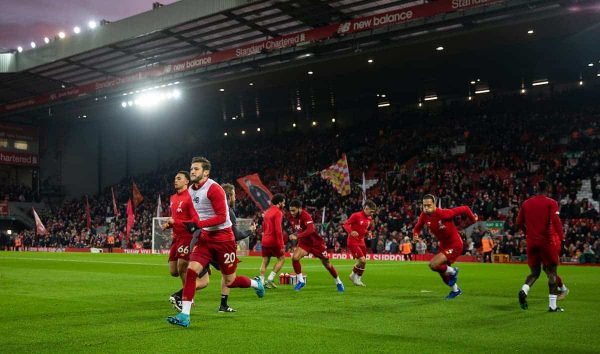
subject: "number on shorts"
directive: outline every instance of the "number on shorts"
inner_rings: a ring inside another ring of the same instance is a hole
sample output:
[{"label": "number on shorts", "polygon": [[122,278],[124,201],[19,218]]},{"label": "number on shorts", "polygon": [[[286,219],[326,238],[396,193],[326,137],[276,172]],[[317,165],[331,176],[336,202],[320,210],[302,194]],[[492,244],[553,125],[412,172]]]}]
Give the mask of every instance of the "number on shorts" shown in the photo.
[{"label": "number on shorts", "polygon": [[181,246],[177,249],[178,254],[179,253],[188,254],[189,252],[189,247],[188,245],[184,246],[183,245]]},{"label": "number on shorts", "polygon": [[233,263],[235,261],[236,257],[235,251],[230,253],[225,253],[224,256],[225,259],[224,264],[226,264]]}]

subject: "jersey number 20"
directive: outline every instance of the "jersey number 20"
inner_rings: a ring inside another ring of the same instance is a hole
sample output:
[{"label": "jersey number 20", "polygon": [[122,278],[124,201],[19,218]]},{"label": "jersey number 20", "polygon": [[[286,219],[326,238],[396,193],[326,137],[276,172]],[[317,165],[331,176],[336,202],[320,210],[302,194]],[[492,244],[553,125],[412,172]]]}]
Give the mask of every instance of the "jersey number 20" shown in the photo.
[{"label": "jersey number 20", "polygon": [[230,252],[232,253],[225,253],[224,256],[225,259],[224,263],[227,264],[232,263],[236,260],[236,256],[235,252]]}]

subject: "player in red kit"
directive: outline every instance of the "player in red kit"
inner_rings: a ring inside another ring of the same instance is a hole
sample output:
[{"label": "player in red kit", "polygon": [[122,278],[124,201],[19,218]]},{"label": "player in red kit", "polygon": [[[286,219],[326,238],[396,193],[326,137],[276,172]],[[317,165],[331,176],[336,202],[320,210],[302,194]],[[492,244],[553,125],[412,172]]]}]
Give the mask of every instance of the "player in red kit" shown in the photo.
[{"label": "player in red kit", "polygon": [[258,297],[264,297],[264,288],[261,282],[244,276],[236,276],[236,272],[238,260],[236,253],[237,246],[233,232],[225,193],[222,187],[209,177],[211,165],[208,159],[201,157],[194,157],[191,164],[190,175],[192,183],[188,190],[200,221],[192,224],[201,229],[201,234],[190,255],[190,261],[186,273],[186,277],[183,294],[182,311],[175,316],[169,316],[167,319],[169,323],[185,327],[190,326],[190,313],[193,300],[196,290],[196,278],[212,260],[217,263],[224,279],[224,284],[230,288],[254,288]]},{"label": "player in red kit", "polygon": [[338,292],[344,292],[344,286],[338,275],[337,271],[331,263],[328,257],[327,248],[324,240],[317,232],[312,219],[309,213],[302,209],[302,203],[298,200],[292,200],[290,203],[290,212],[288,219],[294,230],[294,234],[289,238],[298,240],[297,246],[292,257],[293,266],[297,279],[297,283],[294,289],[297,291],[301,290],[306,284],[302,273],[300,260],[310,253],[319,258],[324,266],[335,280]]},{"label": "player in red kit", "polygon": [[354,213],[346,221],[343,226],[348,235],[347,242],[348,249],[357,261],[350,275],[350,279],[356,286],[365,286],[361,279],[366,265],[366,258],[367,252],[364,239],[372,222],[372,216],[376,210],[376,205],[372,200],[367,200],[364,205],[362,211]]},{"label": "player in red kit", "polygon": [[[260,279],[264,284],[266,288],[276,288],[274,281],[276,275],[282,267],[285,261],[285,256],[282,225],[283,219],[283,209],[285,205],[285,197],[281,194],[275,194],[271,200],[271,206],[265,211],[263,219],[263,234],[261,243],[262,247],[262,261],[260,269]],[[264,277],[267,267],[270,261],[271,257],[276,257],[277,261],[268,277],[266,283]]]},{"label": "player in red kit", "polygon": [[[178,171],[174,180],[174,187],[177,192],[170,197],[170,208],[171,216],[162,226],[163,230],[169,228],[173,228],[173,238],[169,255],[169,266],[170,272],[173,277],[181,277],[182,285],[185,283],[186,270],[188,265],[190,249],[189,248],[193,234],[187,230],[185,223],[192,222],[199,222],[199,219],[188,191],[188,185],[190,180],[189,173],[185,171]],[[177,299],[182,296],[183,288],[170,296],[170,302],[177,308]],[[204,288],[207,279],[202,280],[197,279],[197,288]]]},{"label": "player in red kit", "polygon": [[436,198],[429,194],[424,196],[422,200],[423,212],[421,213],[413,231],[413,238],[417,240],[422,229],[426,225],[431,233],[439,240],[439,251],[430,261],[429,266],[431,270],[439,273],[444,283],[451,287],[451,291],[446,299],[450,300],[462,294],[462,291],[456,283],[459,269],[451,266],[463,252],[463,242],[454,223],[454,217],[465,214],[473,224],[478,220],[469,207],[464,206],[448,209],[436,208]]},{"label": "player in red kit", "polygon": [[522,309],[528,309],[527,297],[530,288],[540,275],[542,268],[548,276],[549,296],[549,312],[560,312],[564,310],[556,305],[556,301],[560,292],[557,283],[557,269],[559,262],[559,248],[556,243],[565,238],[559,214],[558,203],[546,195],[550,193],[550,185],[545,181],[539,181],[538,186],[539,194],[526,200],[522,205],[516,220],[516,224],[526,235],[528,265],[531,272],[527,277],[519,293],[519,302]]}]

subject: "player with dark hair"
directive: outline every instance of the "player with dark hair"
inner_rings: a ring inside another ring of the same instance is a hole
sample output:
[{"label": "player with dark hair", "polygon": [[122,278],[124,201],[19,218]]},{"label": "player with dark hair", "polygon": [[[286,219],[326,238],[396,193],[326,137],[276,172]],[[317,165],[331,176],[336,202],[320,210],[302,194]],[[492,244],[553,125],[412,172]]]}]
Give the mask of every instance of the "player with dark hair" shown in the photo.
[{"label": "player with dark hair", "polygon": [[294,230],[294,234],[290,235],[290,239],[297,239],[297,246],[292,256],[292,263],[297,279],[297,283],[294,290],[298,291],[302,289],[306,284],[303,276],[300,261],[306,255],[311,254],[320,259],[323,265],[335,280],[338,292],[344,292],[344,286],[338,275],[337,271],[330,261],[328,256],[326,244],[322,237],[318,234],[313,221],[309,213],[303,210],[301,201],[297,200],[292,200],[289,205],[289,210],[288,219]]},{"label": "player with dark hair", "polygon": [[[283,209],[285,205],[285,196],[282,194],[275,194],[271,200],[271,206],[265,211],[263,219],[263,234],[261,243],[262,249],[262,260],[259,279],[264,283],[266,288],[276,288],[274,281],[276,275],[282,267],[285,261],[285,254],[283,238],[283,229],[282,225],[283,219]],[[277,261],[265,282],[264,276],[271,257],[276,257]]]},{"label": "player with dark hair", "polygon": [[456,283],[459,269],[451,266],[463,252],[463,242],[454,223],[454,217],[465,214],[469,219],[471,223],[475,223],[478,219],[468,206],[461,206],[449,209],[436,208],[436,197],[428,193],[422,199],[422,204],[423,210],[413,230],[413,238],[417,240],[422,229],[426,225],[431,233],[439,240],[439,250],[429,262],[429,266],[431,270],[439,273],[444,283],[451,287],[451,291],[445,299],[451,300],[462,294],[462,291]]},{"label": "player with dark hair", "polygon": [[363,210],[352,214],[346,221],[343,226],[348,235],[347,242],[348,249],[357,262],[354,267],[349,277],[353,284],[357,286],[365,286],[361,279],[366,265],[366,257],[367,253],[366,246],[364,239],[367,234],[368,230],[372,223],[372,216],[376,210],[376,205],[372,200],[367,200],[363,206]]},{"label": "player with dark hair", "polygon": [[[169,268],[171,276],[176,277],[181,277],[182,287],[185,282],[186,272],[189,260],[190,246],[190,242],[192,239],[192,233],[186,229],[185,224],[190,222],[199,221],[196,211],[188,191],[188,187],[190,180],[189,173],[185,171],[180,171],[176,173],[174,180],[174,187],[177,192],[170,197],[170,211],[171,215],[168,220],[161,225],[163,230],[169,228],[173,228],[173,237],[169,255]],[[183,290],[183,288],[171,295],[169,299],[173,306],[180,311],[181,307],[180,300]],[[208,279],[197,279],[196,288],[202,288],[206,286]]]},{"label": "player with dark hair", "polygon": [[549,183],[543,180],[538,183],[538,195],[525,200],[520,209],[515,223],[526,235],[528,265],[530,269],[530,273],[527,277],[519,293],[519,302],[522,309],[528,309],[527,297],[530,288],[540,276],[542,267],[548,278],[549,294],[549,312],[563,312],[562,308],[557,306],[556,301],[561,292],[557,283],[558,278],[557,271],[559,260],[560,241],[564,239],[564,233],[559,214],[558,202],[546,196],[552,192]]}]

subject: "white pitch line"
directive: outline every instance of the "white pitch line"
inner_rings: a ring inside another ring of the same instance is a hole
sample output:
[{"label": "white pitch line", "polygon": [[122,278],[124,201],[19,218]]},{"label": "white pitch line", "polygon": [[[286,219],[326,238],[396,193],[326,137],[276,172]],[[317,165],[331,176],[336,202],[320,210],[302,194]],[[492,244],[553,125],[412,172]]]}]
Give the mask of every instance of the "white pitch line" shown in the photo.
[{"label": "white pitch line", "polygon": [[[25,258],[17,257],[0,257],[0,261],[4,259],[18,260],[22,260],[26,261],[30,260],[39,261],[64,262],[83,263],[111,264],[134,265],[159,266],[164,267],[168,267],[168,263],[166,262],[158,264],[156,263],[127,262],[111,261],[82,260],[68,259],[59,259],[45,258],[29,257]],[[412,264],[416,265],[419,263],[395,262],[393,263],[368,263],[369,267],[376,266],[376,267],[383,266],[394,266],[407,265]],[[336,260],[332,260],[336,268],[341,268],[352,267],[355,265],[351,264],[347,265],[343,264],[335,264]],[[302,268],[306,268],[310,269],[315,268],[323,268],[323,265],[303,265]],[[236,269],[247,270],[253,270],[259,268],[253,267],[239,267]]]}]

